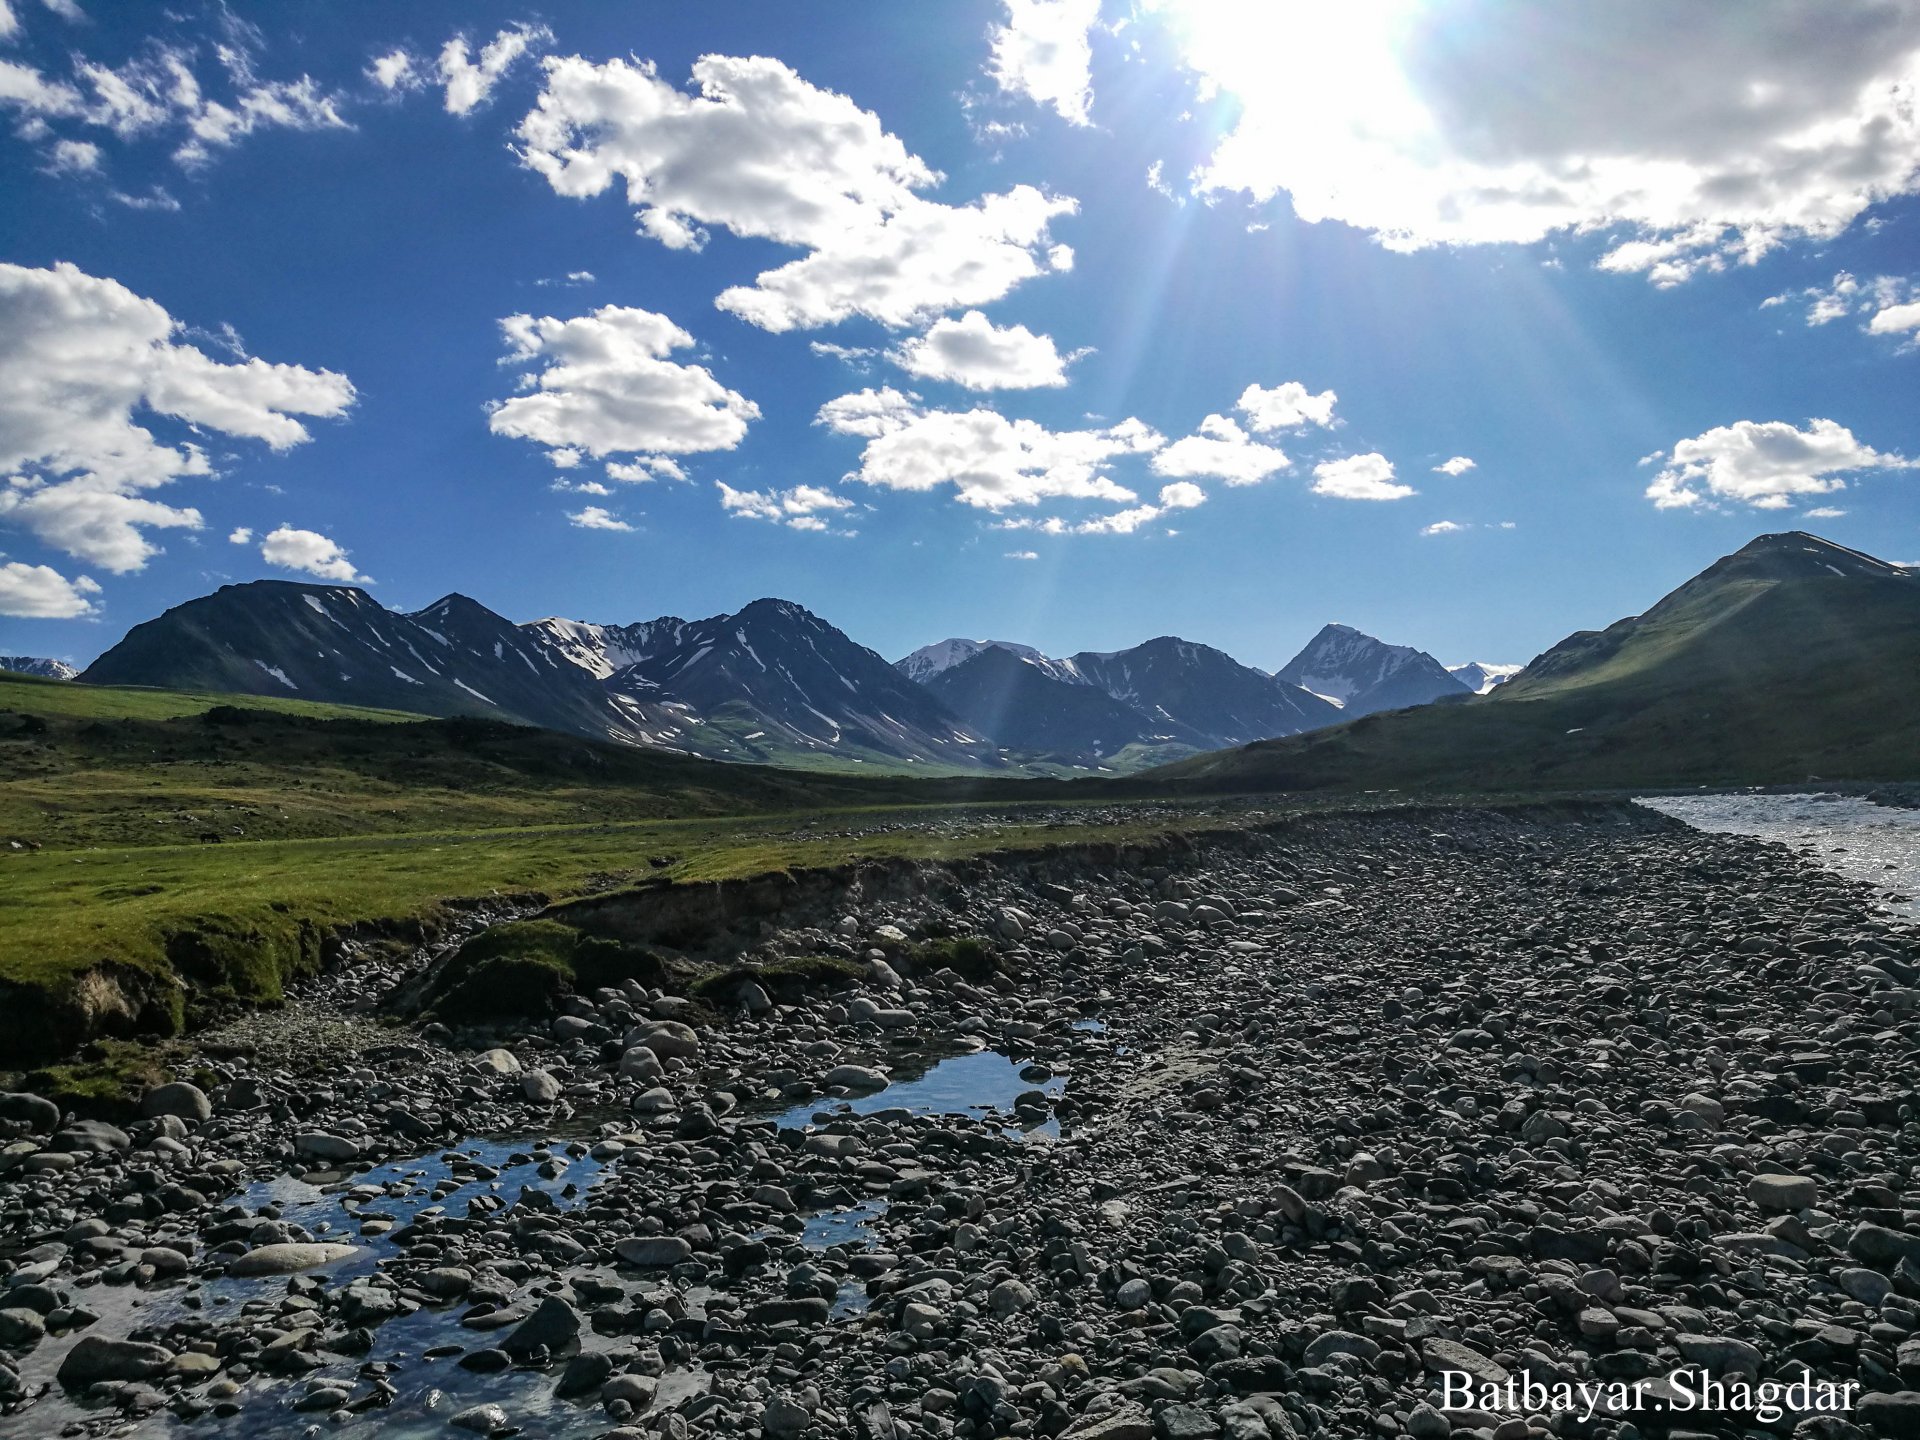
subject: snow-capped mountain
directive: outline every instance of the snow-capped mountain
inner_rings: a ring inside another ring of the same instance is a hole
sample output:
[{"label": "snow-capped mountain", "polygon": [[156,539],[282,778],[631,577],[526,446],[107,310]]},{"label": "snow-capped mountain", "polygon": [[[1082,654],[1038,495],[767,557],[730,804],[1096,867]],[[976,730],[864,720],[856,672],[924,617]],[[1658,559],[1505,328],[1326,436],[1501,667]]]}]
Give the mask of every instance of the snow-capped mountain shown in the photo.
[{"label": "snow-capped mountain", "polygon": [[694,622],[671,617],[622,626],[547,619],[519,626],[465,596],[450,595],[410,615],[388,610],[356,587],[261,581],[222,588],[136,627],[80,677],[87,682],[281,695],[435,715],[478,715],[613,741],[733,760],[784,763],[819,755],[872,763],[959,768],[1005,768],[995,749],[885,660],[795,604],[763,599],[737,613]]},{"label": "snow-capped mountain", "polygon": [[1521,671],[1525,667],[1518,664],[1503,664],[1488,662],[1470,662],[1465,664],[1447,667],[1449,673],[1478,694],[1486,694]]},{"label": "snow-capped mountain", "polygon": [[1351,627],[1328,623],[1276,676],[1339,705],[1346,717],[1423,704],[1442,697],[1472,693],[1473,687],[1426,653],[1407,646],[1390,645]]},{"label": "snow-capped mountain", "polygon": [[895,668],[912,680],[926,685],[936,676],[973,658],[988,648],[1011,653],[1053,679],[1073,683],[1081,678],[1072,672],[1071,662],[1057,660],[1030,646],[1002,640],[973,640],[955,637],[925,646],[894,662]]},{"label": "snow-capped mountain", "polygon": [[68,663],[57,659],[25,656],[0,656],[0,671],[8,672],[58,680],[72,680],[80,673]]}]

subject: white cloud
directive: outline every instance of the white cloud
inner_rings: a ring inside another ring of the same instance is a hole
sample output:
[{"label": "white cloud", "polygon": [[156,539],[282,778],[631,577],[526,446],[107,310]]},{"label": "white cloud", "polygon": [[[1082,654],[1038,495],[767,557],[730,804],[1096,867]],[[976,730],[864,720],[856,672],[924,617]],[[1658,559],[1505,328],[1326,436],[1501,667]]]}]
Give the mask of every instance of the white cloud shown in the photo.
[{"label": "white cloud", "polygon": [[243,527],[234,528],[228,536],[229,543],[243,546],[251,543],[255,532],[249,527]]},{"label": "white cloud", "polygon": [[1248,423],[1255,432],[1264,433],[1285,429],[1300,429],[1310,424],[1324,428],[1333,426],[1337,395],[1331,388],[1314,395],[1300,382],[1290,381],[1270,389],[1250,384],[1236,403],[1236,408],[1248,417]]},{"label": "white cloud", "polygon": [[1378,452],[1369,452],[1322,463],[1314,467],[1315,480],[1312,489],[1314,493],[1340,499],[1372,501],[1392,501],[1416,494],[1414,488],[1395,481],[1393,464]]},{"label": "white cloud", "polygon": [[389,91],[411,89],[424,82],[419,75],[411,54],[403,48],[396,49],[377,57],[368,65],[367,74],[380,87]]},{"label": "white cloud", "polygon": [[1231,418],[1212,413],[1202,420],[1195,434],[1180,439],[1153,456],[1151,467],[1155,473],[1166,476],[1210,476],[1220,478],[1230,485],[1241,486],[1254,484],[1291,464],[1289,457],[1279,448],[1256,442]]},{"label": "white cloud", "polygon": [[49,11],[70,23],[84,23],[87,19],[85,12],[76,0],[42,0],[44,7]]},{"label": "white cloud", "polygon": [[854,502],[817,486],[802,485],[787,490],[747,491],[736,490],[722,482],[716,482],[723,508],[738,518],[762,519],[797,529],[819,532],[829,530],[828,524],[818,513],[851,510]]},{"label": "white cloud", "polygon": [[1038,553],[1031,550],[1021,550],[1004,552],[1004,558],[1023,561],[1034,561],[1039,559]]},{"label": "white cloud", "polygon": [[1821,506],[1806,510],[1804,514],[1807,519],[1827,519],[1844,517],[1848,512],[1843,508],[1828,506]]},{"label": "white cloud", "polygon": [[46,170],[54,174],[83,174],[99,169],[101,154],[100,148],[91,142],[63,139],[55,142],[49,149]]},{"label": "white cloud", "polygon": [[544,25],[518,24],[502,29],[475,54],[466,34],[458,34],[447,40],[433,61],[421,60],[402,47],[378,56],[367,66],[368,77],[391,93],[417,90],[436,84],[443,88],[444,106],[448,113],[465,116],[486,102],[497,84],[520,58],[553,42],[552,34]]},{"label": "white cloud", "polygon": [[1433,472],[1455,477],[1462,475],[1476,468],[1476,462],[1469,457],[1457,455],[1432,468]]},{"label": "white cloud", "polygon": [[603,507],[597,506],[588,506],[579,511],[568,513],[569,522],[576,528],[623,532],[630,532],[635,529],[632,525],[620,519]]},{"label": "white cloud", "polygon": [[1846,271],[1839,271],[1828,285],[1807,287],[1774,295],[1762,302],[1762,309],[1804,303],[1806,324],[1813,328],[1853,315],[1871,316],[1864,328],[1872,334],[1895,334],[1920,327],[1920,286],[1909,280],[1884,274],[1865,281]]},{"label": "white cloud", "polygon": [[847,394],[826,402],[817,413],[815,423],[824,425],[837,433],[873,438],[904,428],[920,416],[917,394],[884,387],[876,390],[871,388]]},{"label": "white cloud", "polygon": [[1910,302],[1888,307],[1877,312],[1869,322],[1868,329],[1875,334],[1896,334],[1905,332],[1920,331],[1920,302]]},{"label": "white cloud", "polygon": [[941,318],[924,335],[908,339],[887,353],[889,360],[916,377],[950,382],[972,390],[1054,387],[1067,385],[1066,365],[1079,355],[1061,356],[1050,336],[1035,334],[1022,325],[997,327],[979,310],[970,310],[958,319]]},{"label": "white cloud", "polygon": [[282,525],[266,535],[259,546],[261,557],[271,565],[321,578],[351,583],[369,583],[369,577],[359,574],[349,559],[348,553],[330,538],[317,532]]},{"label": "white cloud", "polygon": [[99,594],[100,586],[87,576],[79,576],[70,581],[50,567],[10,561],[0,565],[0,615],[22,618],[62,619],[82,617],[94,613],[96,604],[87,597]]},{"label": "white cloud", "polygon": [[1099,0],[1006,0],[1007,24],[992,29],[990,72],[1002,91],[1026,96],[1038,104],[1054,109],[1064,119],[1076,125],[1088,125],[1091,92],[1089,31],[1099,22]]},{"label": "white cloud", "polygon": [[81,114],[85,108],[81,92],[66,83],[49,78],[31,66],[7,60],[0,60],[0,106],[10,106],[31,117],[72,116]]},{"label": "white cloud", "polygon": [[1442,520],[1429,525],[1423,528],[1420,533],[1424,536],[1436,536],[1460,532],[1468,527],[1457,522]]},{"label": "white cloud", "polygon": [[47,270],[0,264],[0,330],[9,340],[0,350],[0,474],[12,477],[0,496],[0,517],[25,526],[46,542],[116,573],[141,569],[155,549],[141,531],[152,528],[198,528],[202,519],[194,509],[171,507],[139,495],[179,477],[213,473],[204,451],[193,440],[165,443],[136,418],[160,417],[284,450],[311,438],[298,416],[330,418],[345,414],[355,396],[345,375],[248,358],[226,364],[174,339],[183,329],[159,304],[63,262]]},{"label": "white cloud", "polygon": [[922,411],[897,391],[865,391],[824,405],[816,420],[839,433],[869,436],[857,469],[848,477],[890,489],[925,492],[952,484],[961,503],[996,511],[1055,497],[1104,499],[1125,503],[1137,497],[1106,475],[1106,465],[1119,456],[1149,453],[1164,444],[1164,438],[1136,418],[1105,428],[1055,432],[1032,420],[1010,420],[993,410]]},{"label": "white cloud", "polygon": [[1671,6],[1651,0],[1551,7],[1519,25],[1503,0],[1462,0],[1441,10],[1407,1],[1333,6],[1280,6],[1256,0],[1162,0],[1157,7],[1207,89],[1229,90],[1242,105],[1233,126],[1195,177],[1200,191],[1243,191],[1261,202],[1285,190],[1303,221],[1339,221],[1365,230],[1390,249],[1539,240],[1557,232],[1614,231],[1605,268],[1644,272],[1658,285],[1754,258],[1787,240],[1832,238],[1878,200],[1920,189],[1920,112],[1911,99],[1920,71],[1920,4],[1907,0],[1839,7],[1808,4]]},{"label": "white cloud", "polygon": [[6,0],[0,0],[0,39],[8,39],[14,36],[19,30],[19,21]]},{"label": "white cloud", "polygon": [[468,43],[464,36],[456,36],[445,43],[438,61],[438,73],[445,86],[445,108],[450,114],[465,115],[485,101],[495,85],[515,61],[536,45],[551,42],[551,33],[543,26],[518,25],[501,31],[481,49],[477,58],[470,57]]},{"label": "white cloud", "polygon": [[547,59],[545,90],[517,131],[521,159],[563,196],[592,197],[621,182],[643,233],[673,248],[699,249],[710,225],[810,252],[716,298],[720,307],[768,330],[812,329],[860,314],[894,327],[918,323],[951,308],[989,304],[1026,279],[1071,265],[1071,252],[1052,243],[1048,226],[1077,203],[1025,185],[957,207],[920,197],[943,178],[849,98],[811,85],[778,60],[707,55],[692,67],[699,93],[692,96],[661,80],[653,66],[616,59],[597,65],[577,56]]},{"label": "white cloud", "polygon": [[625,483],[648,483],[661,479],[687,481],[688,475],[684,468],[671,458],[661,455],[640,456],[631,462],[608,462],[604,468],[609,478]]},{"label": "white cloud", "polygon": [[500,322],[510,348],[505,363],[543,365],[522,377],[523,393],[493,405],[489,424],[494,433],[534,441],[556,451],[576,450],[599,459],[611,453],[685,453],[734,449],[760,411],[753,402],[722,385],[705,367],[667,360],[673,351],[694,346],[693,337],[661,314],[611,305],[572,320],[516,314]]},{"label": "white cloud", "polygon": [[322,88],[312,77],[267,81],[254,75],[252,54],[246,46],[215,47],[231,91],[226,99],[213,98],[194,66],[194,51],[155,43],[141,55],[116,68],[83,59],[74,62],[75,84],[52,80],[23,66],[0,61],[0,105],[11,104],[32,115],[72,118],[127,139],[170,130],[181,135],[173,156],[183,166],[197,166],[256,131],[275,128],[309,131],[351,128],[340,112],[341,97]]},{"label": "white cloud", "polygon": [[1879,452],[1856,439],[1850,430],[1829,419],[1812,419],[1804,431],[1787,422],[1740,421],[1674,444],[1670,460],[1644,492],[1659,509],[1687,508],[1722,499],[1761,509],[1786,509],[1800,496],[1826,494],[1845,488],[1845,475],[1873,469],[1912,468],[1915,463],[1894,454]]},{"label": "white cloud", "polygon": [[1160,506],[1164,509],[1182,509],[1196,507],[1205,502],[1206,494],[1199,486],[1187,481],[1177,481],[1162,487],[1159,493]]}]

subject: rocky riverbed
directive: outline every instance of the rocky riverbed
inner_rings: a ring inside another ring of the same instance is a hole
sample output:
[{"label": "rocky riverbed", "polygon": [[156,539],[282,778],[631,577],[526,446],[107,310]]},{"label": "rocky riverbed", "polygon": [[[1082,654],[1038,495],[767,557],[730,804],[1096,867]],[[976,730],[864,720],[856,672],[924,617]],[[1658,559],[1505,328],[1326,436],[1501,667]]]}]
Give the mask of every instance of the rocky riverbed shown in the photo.
[{"label": "rocky riverbed", "polygon": [[[1913,1097],[1920,1032],[1920,940],[1863,885],[1774,847],[1624,806],[1328,817],[1187,852],[923,869],[913,887],[846,885],[831,903],[756,929],[749,958],[840,955],[863,969],[851,989],[739,986],[723,1016],[635,985],[580,998],[551,1022],[490,1034],[378,1025],[368,1014],[397,978],[386,966],[347,964],[288,1007],[205,1037],[195,1076],[149,1094],[137,1123],[80,1122],[31,1095],[1,1098],[0,1433],[193,1435],[958,1437],[1075,1435],[1090,1440],[1577,1435],[1920,1435],[1920,1131]],[[1447,1381],[1634,1384],[1656,1407],[1694,1372],[1730,1382],[1811,1378],[1858,1386],[1844,1414],[1542,1413],[1527,1404],[1448,1407]],[[971,977],[917,963],[925,935],[979,934],[1005,968]]]}]

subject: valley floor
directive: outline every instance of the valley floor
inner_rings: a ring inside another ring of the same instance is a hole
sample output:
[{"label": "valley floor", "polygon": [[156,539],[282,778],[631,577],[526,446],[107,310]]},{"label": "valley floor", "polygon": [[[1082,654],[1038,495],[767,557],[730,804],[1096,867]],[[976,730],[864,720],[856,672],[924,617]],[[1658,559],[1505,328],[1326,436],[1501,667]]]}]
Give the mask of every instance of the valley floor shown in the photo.
[{"label": "valley floor", "polygon": [[[1815,1434],[1912,1435],[1920,1423],[1920,1134],[1913,1109],[1920,939],[1865,887],[1776,846],[1691,830],[1638,806],[1597,804],[1316,816],[1203,840],[852,871],[774,917],[738,912],[716,922],[705,957],[760,962],[837,955],[863,972],[851,989],[741,980],[715,1013],[637,984],[580,999],[558,1018],[482,1031],[375,1024],[379,1001],[443,945],[396,964],[363,947],[284,1007],[193,1038],[177,1063],[199,1086],[158,1091],[134,1124],[77,1123],[20,1097],[0,1101],[15,1136],[0,1162],[8,1435],[123,1431],[224,1435],[485,1433],[937,1437],[1069,1434],[1096,1440],[1545,1434],[1528,1410],[1446,1409],[1446,1384],[1642,1382],[1652,1404],[1698,1382],[1810,1377],[1856,1386],[1854,1409]],[[1001,968],[962,977],[932,936],[982,935]],[[1668,1418],[1689,1434],[1753,1434],[1750,1416],[1696,1411]],[[1667,1422],[1603,1413],[1553,1432],[1624,1437]]]}]

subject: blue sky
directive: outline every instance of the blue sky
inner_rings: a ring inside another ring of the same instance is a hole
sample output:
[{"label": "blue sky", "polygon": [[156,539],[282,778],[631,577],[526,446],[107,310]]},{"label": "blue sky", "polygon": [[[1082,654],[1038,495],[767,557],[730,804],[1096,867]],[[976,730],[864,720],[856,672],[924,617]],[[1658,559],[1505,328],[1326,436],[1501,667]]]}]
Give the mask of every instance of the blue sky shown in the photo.
[{"label": "blue sky", "polygon": [[769,594],[799,601],[889,657],[953,633],[1102,651],[1172,632],[1272,669],[1330,619],[1459,660],[1514,661],[1632,611],[1760,531],[1803,527],[1895,560],[1917,560],[1920,129],[1895,88],[1920,76],[1920,13],[1912,4],[1529,7],[1475,3],[1295,6],[1222,0],[727,4],[109,6],[98,0],[5,0],[0,48],[0,651],[89,659],[142,619],[230,580],[359,576],[396,609],[459,590],[516,619],[706,616]]}]

